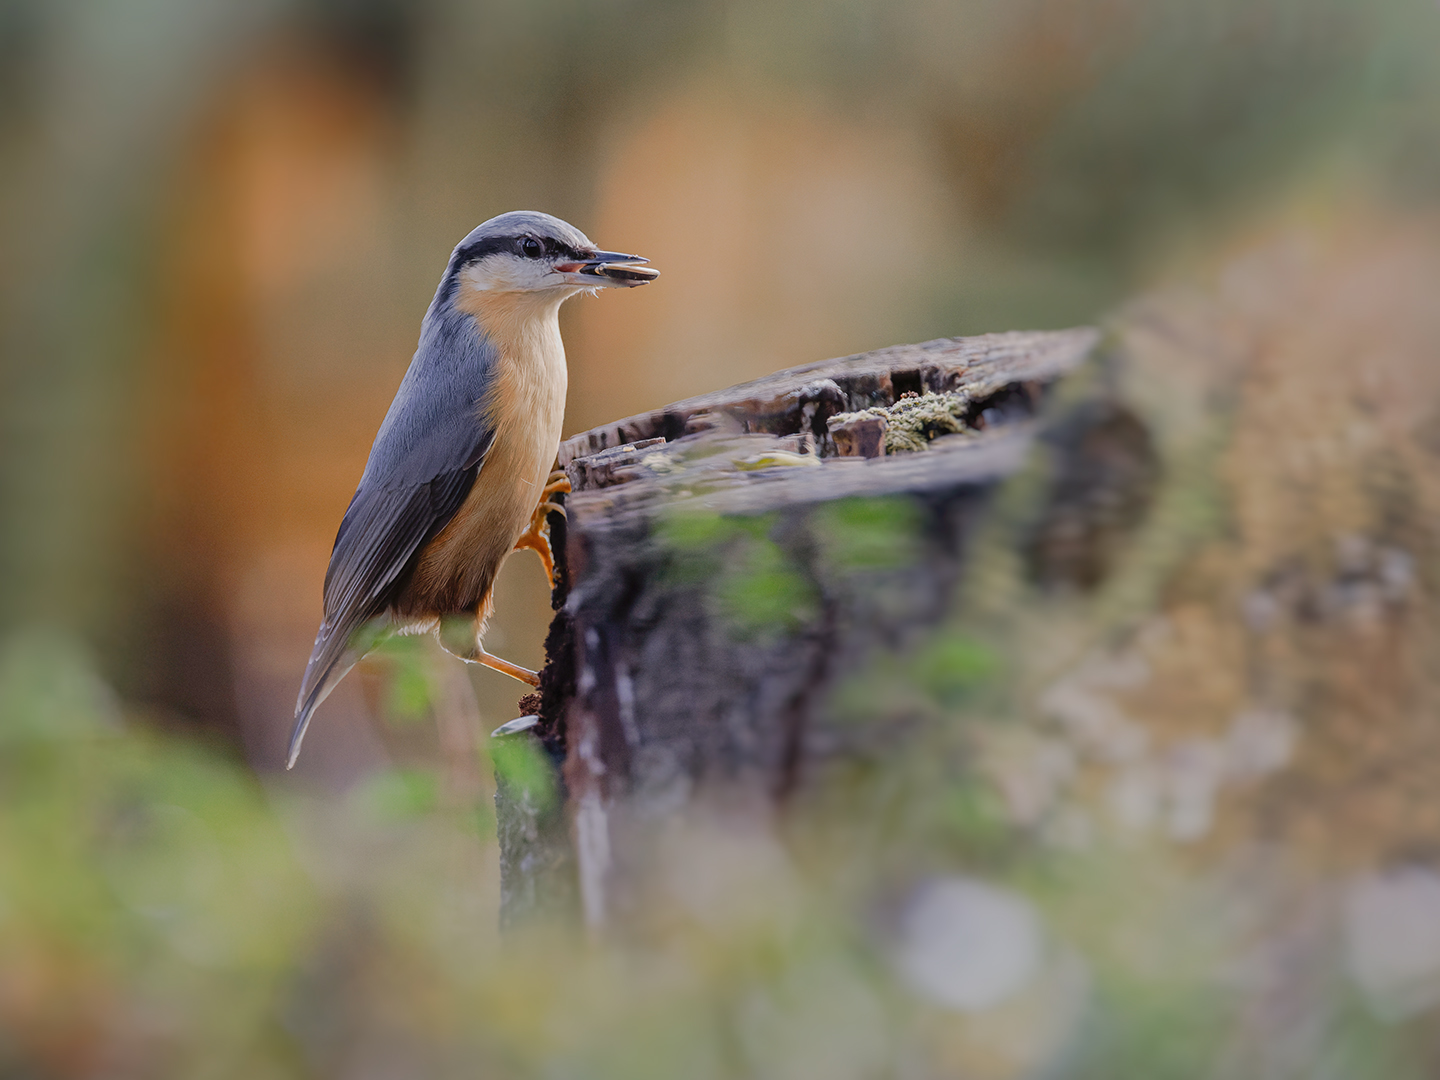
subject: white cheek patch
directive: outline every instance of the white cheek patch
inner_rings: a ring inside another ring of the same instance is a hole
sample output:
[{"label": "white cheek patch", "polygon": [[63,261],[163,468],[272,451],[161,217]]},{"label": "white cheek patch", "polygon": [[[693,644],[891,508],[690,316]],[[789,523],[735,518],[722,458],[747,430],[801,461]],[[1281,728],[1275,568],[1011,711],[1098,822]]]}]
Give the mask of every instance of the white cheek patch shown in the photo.
[{"label": "white cheek patch", "polygon": [[527,259],[506,255],[492,255],[466,267],[461,274],[461,282],[471,289],[484,292],[531,291],[553,287],[558,283],[550,272],[552,268],[548,262]]}]

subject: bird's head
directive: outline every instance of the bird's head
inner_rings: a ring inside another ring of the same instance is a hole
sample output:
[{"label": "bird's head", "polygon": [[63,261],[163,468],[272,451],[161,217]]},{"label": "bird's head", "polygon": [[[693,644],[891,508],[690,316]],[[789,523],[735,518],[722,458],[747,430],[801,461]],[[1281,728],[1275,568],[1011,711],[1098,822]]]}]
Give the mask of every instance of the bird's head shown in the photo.
[{"label": "bird's head", "polygon": [[531,294],[558,301],[582,291],[594,291],[603,287],[631,287],[647,283],[659,275],[641,256],[599,250],[581,231],[552,215],[531,211],[513,211],[493,218],[474,229],[453,251],[449,271],[461,291],[485,294]]}]

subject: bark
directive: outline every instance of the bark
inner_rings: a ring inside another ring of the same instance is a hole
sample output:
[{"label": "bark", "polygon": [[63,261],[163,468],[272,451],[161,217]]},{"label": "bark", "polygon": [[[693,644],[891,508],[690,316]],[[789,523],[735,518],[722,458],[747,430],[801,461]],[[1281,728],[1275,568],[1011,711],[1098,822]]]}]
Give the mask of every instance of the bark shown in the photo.
[{"label": "bark", "polygon": [[[772,807],[789,799],[826,763],[879,754],[900,734],[883,724],[836,718],[846,678],[879,650],[901,651],[947,615],[963,571],[966,546],[996,485],[1022,467],[1037,435],[1065,429],[1039,417],[1050,390],[1093,351],[1099,334],[1079,329],[940,340],[806,365],[597,428],[562,443],[559,458],[573,485],[566,522],[552,515],[559,571],[536,727],[506,740],[523,741],[553,770],[548,804],[508,777],[497,795],[501,832],[504,918],[571,905],[593,926],[624,912],[656,826],[712,788]],[[884,454],[885,422],[842,415],[893,405],[903,394],[945,394],[965,432],[939,435],[920,452]],[[1093,520],[1082,515],[1061,530],[1071,547],[1040,529],[1034,559],[1061,550],[1060,571],[1075,561]],[[1100,438],[1097,465],[1068,471],[1084,480],[1107,469],[1105,425],[1127,433],[1126,419],[1098,413],[1069,441]],[[1116,455],[1131,493],[1121,511],[1143,498],[1148,446]],[[1090,505],[1073,484],[1056,501],[1072,513]]]}]

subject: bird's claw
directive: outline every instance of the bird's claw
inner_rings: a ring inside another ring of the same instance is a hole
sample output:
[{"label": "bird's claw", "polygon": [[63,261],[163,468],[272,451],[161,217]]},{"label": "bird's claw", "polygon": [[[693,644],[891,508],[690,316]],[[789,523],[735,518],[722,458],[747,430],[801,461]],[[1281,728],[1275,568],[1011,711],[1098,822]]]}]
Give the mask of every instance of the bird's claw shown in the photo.
[{"label": "bird's claw", "polygon": [[552,512],[559,513],[563,517],[567,516],[564,505],[551,499],[551,495],[567,493],[572,489],[570,483],[561,470],[551,474],[550,481],[543,490],[541,500],[533,514],[529,526],[516,543],[514,550],[528,549],[535,551],[540,558],[552,590],[555,584],[553,551],[549,538],[548,515]]}]

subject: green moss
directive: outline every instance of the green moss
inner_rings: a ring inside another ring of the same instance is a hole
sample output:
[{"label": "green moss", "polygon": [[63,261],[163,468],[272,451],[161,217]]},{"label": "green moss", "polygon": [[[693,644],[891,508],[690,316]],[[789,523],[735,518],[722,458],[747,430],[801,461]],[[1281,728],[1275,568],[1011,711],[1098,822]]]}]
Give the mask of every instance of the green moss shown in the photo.
[{"label": "green moss", "polygon": [[789,633],[813,619],[819,607],[814,587],[787,552],[770,537],[779,522],[777,514],[749,515],[724,515],[688,510],[664,516],[657,525],[654,536],[670,555],[666,572],[671,583],[703,587],[730,631],[743,640],[769,632]]},{"label": "green moss", "polygon": [[654,540],[670,555],[666,568],[666,576],[671,583],[691,586],[712,581],[722,572],[728,550],[740,539],[751,538],[763,539],[776,522],[774,514],[755,517],[728,516],[712,512],[688,509],[666,513],[656,522]]},{"label": "green moss", "polygon": [[916,561],[919,556],[918,538],[923,524],[919,509],[914,500],[904,495],[873,498],[849,498],[826,504],[815,511],[814,531],[831,566],[840,571],[864,571],[893,569]]},{"label": "green moss", "polygon": [[656,541],[669,550],[680,552],[693,552],[710,548],[723,543],[735,534],[734,519],[714,512],[687,508],[664,513],[656,523],[654,535]]},{"label": "green moss", "polygon": [[768,539],[746,537],[732,552],[714,589],[721,612],[732,631],[742,638],[753,637],[768,631],[791,632],[813,620],[818,610],[818,600],[813,585],[797,569],[778,544]]}]

